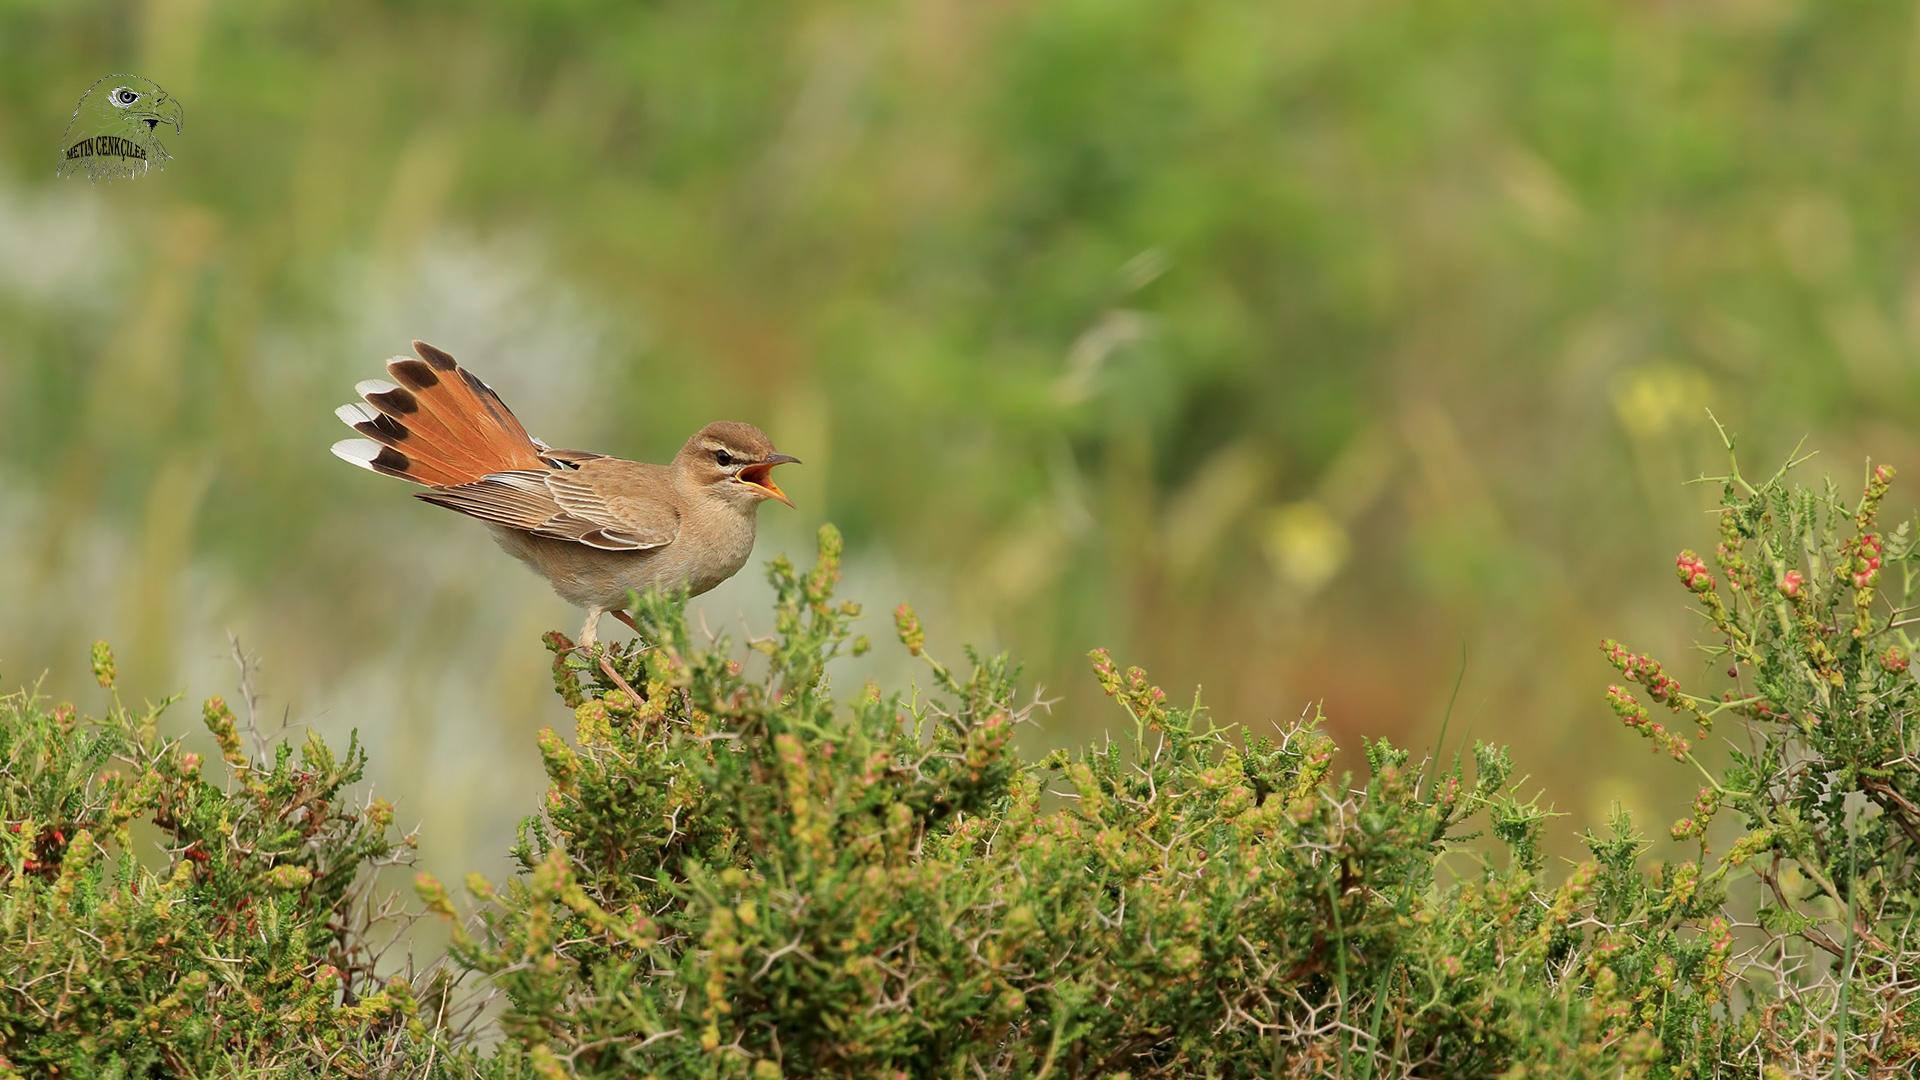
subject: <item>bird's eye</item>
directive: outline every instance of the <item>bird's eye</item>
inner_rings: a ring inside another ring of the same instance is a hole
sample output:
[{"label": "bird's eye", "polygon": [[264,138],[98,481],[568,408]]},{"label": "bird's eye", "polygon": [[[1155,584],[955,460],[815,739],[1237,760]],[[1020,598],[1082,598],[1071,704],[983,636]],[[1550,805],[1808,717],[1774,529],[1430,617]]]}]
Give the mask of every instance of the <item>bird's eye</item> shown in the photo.
[{"label": "bird's eye", "polygon": [[129,105],[137,101],[139,97],[138,93],[123,88],[116,91],[114,96],[116,101],[122,105]]},{"label": "bird's eye", "polygon": [[717,463],[722,467],[727,467],[733,464],[734,459],[732,455],[725,450],[715,450],[714,457]]}]

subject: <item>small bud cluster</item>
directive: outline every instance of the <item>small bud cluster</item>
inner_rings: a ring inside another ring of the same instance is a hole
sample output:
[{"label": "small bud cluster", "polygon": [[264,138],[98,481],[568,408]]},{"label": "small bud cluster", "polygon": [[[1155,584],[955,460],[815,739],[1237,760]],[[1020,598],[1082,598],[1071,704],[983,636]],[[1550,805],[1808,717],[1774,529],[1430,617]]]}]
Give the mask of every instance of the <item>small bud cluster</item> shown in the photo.
[{"label": "small bud cluster", "polygon": [[1840,550],[1844,560],[1835,568],[1837,572],[1850,579],[1854,589],[1854,616],[1851,635],[1858,640],[1872,632],[1872,607],[1884,555],[1884,539],[1874,528],[1879,506],[1888,491],[1895,471],[1891,465],[1881,464],[1872,470],[1853,522],[1859,535]]},{"label": "small bud cluster", "polygon": [[1892,466],[1884,463],[1872,468],[1860,506],[1855,515],[1855,528],[1863,533],[1869,530],[1877,516],[1879,505],[1889,490],[1896,471]]},{"label": "small bud cluster", "polygon": [[1883,539],[1876,533],[1868,532],[1860,535],[1844,549],[1853,556],[1851,564],[1842,564],[1841,573],[1848,574],[1855,589],[1866,589],[1877,583],[1884,547]]},{"label": "small bud cluster", "polygon": [[1706,828],[1719,809],[1721,800],[1719,792],[1711,788],[1702,788],[1692,804],[1693,816],[1678,819],[1670,828],[1670,835],[1674,840],[1679,841],[1703,836]]},{"label": "small bud cluster", "polygon": [[203,721],[221,749],[223,758],[228,764],[238,770],[246,769],[249,764],[243,750],[236,719],[222,697],[216,695],[207,699],[203,706]]},{"label": "small bud cluster", "polygon": [[1729,587],[1736,590],[1750,589],[1754,581],[1754,571],[1742,554],[1745,538],[1741,531],[1738,515],[1730,512],[1722,512],[1720,524],[1721,540],[1716,547],[1716,561],[1726,574]]},{"label": "small bud cluster", "polygon": [[1666,730],[1663,725],[1651,721],[1648,711],[1624,688],[1616,685],[1608,687],[1607,698],[1610,706],[1627,726],[1636,730],[1653,742],[1656,750],[1667,752],[1677,760],[1684,759],[1690,750],[1690,743],[1682,737]]},{"label": "small bud cluster", "polygon": [[[1716,582],[1703,560],[1691,549],[1681,550],[1676,559],[1676,574],[1685,588],[1697,598],[1717,630],[1726,637],[1728,649],[1737,660],[1752,663],[1759,662],[1752,643],[1723,598],[1716,590]],[[1733,522],[1730,515],[1723,515],[1723,535],[1731,537],[1716,548],[1717,557],[1727,570],[1730,587],[1737,592],[1751,582],[1751,575],[1742,576],[1748,567],[1738,552],[1740,544],[1737,522]]]},{"label": "small bud cluster", "polygon": [[1577,865],[1555,894],[1554,899],[1536,931],[1535,946],[1544,951],[1556,931],[1565,928],[1579,913],[1595,889],[1601,870],[1598,863],[1588,861]]},{"label": "small bud cluster", "polygon": [[537,737],[538,748],[551,783],[549,796],[574,794],[574,783],[580,764],[578,755],[550,727],[541,729]]},{"label": "small bud cluster", "polygon": [[580,683],[578,669],[585,662],[576,656],[574,643],[559,631],[550,631],[542,636],[543,643],[553,655],[552,668],[553,681],[556,692],[569,708],[578,708],[586,699]]},{"label": "small bud cluster", "polygon": [[282,864],[271,869],[266,876],[266,884],[271,888],[282,891],[290,891],[302,889],[311,884],[313,877],[311,869],[304,866],[289,864]]},{"label": "small bud cluster", "polygon": [[1733,937],[1730,923],[1723,917],[1717,915],[1710,919],[1704,935],[1708,945],[1707,955],[1694,973],[1693,980],[1696,989],[1704,995],[1717,998],[1721,992],[1732,953]]},{"label": "small bud cluster", "polygon": [[1606,639],[1600,644],[1609,661],[1629,679],[1644,686],[1653,700],[1674,711],[1692,716],[1704,730],[1711,727],[1711,718],[1694,699],[1683,693],[1677,680],[1667,673],[1659,662],[1649,655],[1635,654],[1613,639]]},{"label": "small bud cluster", "polygon": [[1655,701],[1665,703],[1679,693],[1679,683],[1665,673],[1661,665],[1650,656],[1633,654],[1615,641],[1609,639],[1602,643],[1610,662],[1627,677],[1646,686]]},{"label": "small bud cluster", "polygon": [[116,671],[113,655],[107,642],[103,640],[96,640],[91,647],[91,667],[97,682],[103,689],[110,689],[115,685]]},{"label": "small bud cluster", "polygon": [[1803,596],[1805,584],[1805,577],[1799,570],[1789,570],[1780,579],[1777,586],[1779,592],[1787,598],[1797,600]]},{"label": "small bud cluster", "polygon": [[1116,668],[1106,650],[1097,648],[1089,653],[1091,664],[1104,692],[1120,701],[1139,720],[1151,728],[1158,728],[1166,715],[1164,690],[1148,682],[1145,671],[1137,666],[1128,668],[1123,677]]},{"label": "small bud cluster", "polygon": [[1103,649],[1095,649],[1090,652],[1089,656],[1095,675],[1103,690],[1110,697],[1118,694],[1122,684],[1121,677],[1107,650]]},{"label": "small bud cluster", "polygon": [[1740,867],[1755,857],[1768,851],[1773,846],[1774,834],[1772,828],[1762,828],[1739,837],[1725,857],[1724,862],[1732,867]]},{"label": "small bud cluster", "polygon": [[430,911],[445,919],[452,920],[457,916],[446,888],[434,875],[424,872],[418,872],[415,879],[415,893]]},{"label": "small bud cluster", "polygon": [[1876,587],[1879,583],[1884,551],[1884,541],[1878,533],[1867,530],[1841,548],[1843,559],[1836,568],[1837,572],[1850,580],[1854,590],[1854,616],[1850,634],[1856,639],[1863,638],[1873,629],[1872,608]]},{"label": "small bud cluster", "polygon": [[1676,560],[1676,570],[1680,579],[1688,589],[1697,593],[1706,593],[1714,589],[1714,579],[1704,563],[1692,549],[1682,550]]},{"label": "small bud cluster", "polygon": [[917,616],[909,604],[903,603],[896,608],[895,619],[899,639],[912,656],[920,656],[924,649],[925,635]]}]

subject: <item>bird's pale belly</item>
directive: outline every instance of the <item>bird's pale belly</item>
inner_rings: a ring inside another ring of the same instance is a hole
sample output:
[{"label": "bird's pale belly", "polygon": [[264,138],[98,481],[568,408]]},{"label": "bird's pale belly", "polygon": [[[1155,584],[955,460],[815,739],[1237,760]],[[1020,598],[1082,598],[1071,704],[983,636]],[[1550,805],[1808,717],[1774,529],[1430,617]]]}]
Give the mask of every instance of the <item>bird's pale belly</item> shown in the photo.
[{"label": "bird's pale belly", "polygon": [[750,556],[754,541],[754,520],[748,516],[744,529],[728,529],[724,535],[701,537],[684,530],[667,546],[645,551],[620,552],[595,549],[579,543],[549,538],[499,525],[490,528],[502,548],[548,580],[559,596],[577,606],[610,610],[627,608],[629,592],[643,592],[652,587],[685,587],[691,596],[705,593],[738,571]]}]

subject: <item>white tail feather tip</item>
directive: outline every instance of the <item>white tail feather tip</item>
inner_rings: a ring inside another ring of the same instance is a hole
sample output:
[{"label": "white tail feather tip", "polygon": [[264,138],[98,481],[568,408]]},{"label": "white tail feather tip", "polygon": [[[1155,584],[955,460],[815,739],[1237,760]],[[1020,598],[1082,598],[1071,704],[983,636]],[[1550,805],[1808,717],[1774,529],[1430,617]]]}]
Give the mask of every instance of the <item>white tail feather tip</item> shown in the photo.
[{"label": "white tail feather tip", "polygon": [[380,379],[369,379],[358,382],[355,386],[355,392],[360,394],[363,398],[378,394],[388,393],[399,388],[396,384]]},{"label": "white tail feather tip", "polygon": [[373,462],[384,447],[370,440],[360,439],[346,439],[334,443],[330,449],[336,457],[362,468],[374,471]]},{"label": "white tail feather tip", "polygon": [[339,407],[335,410],[335,414],[342,422],[351,427],[361,423],[375,420],[380,414],[369,405],[358,403],[350,403]]}]

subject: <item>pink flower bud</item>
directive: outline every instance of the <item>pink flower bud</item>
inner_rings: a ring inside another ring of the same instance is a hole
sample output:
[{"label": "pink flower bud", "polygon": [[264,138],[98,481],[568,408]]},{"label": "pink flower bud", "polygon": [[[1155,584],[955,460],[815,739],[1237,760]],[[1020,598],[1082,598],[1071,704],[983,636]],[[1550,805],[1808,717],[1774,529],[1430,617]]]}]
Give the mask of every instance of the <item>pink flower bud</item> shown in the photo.
[{"label": "pink flower bud", "polygon": [[1703,593],[1713,589],[1713,579],[1702,560],[1692,550],[1683,550],[1676,559],[1676,571],[1682,582],[1691,590]]}]

